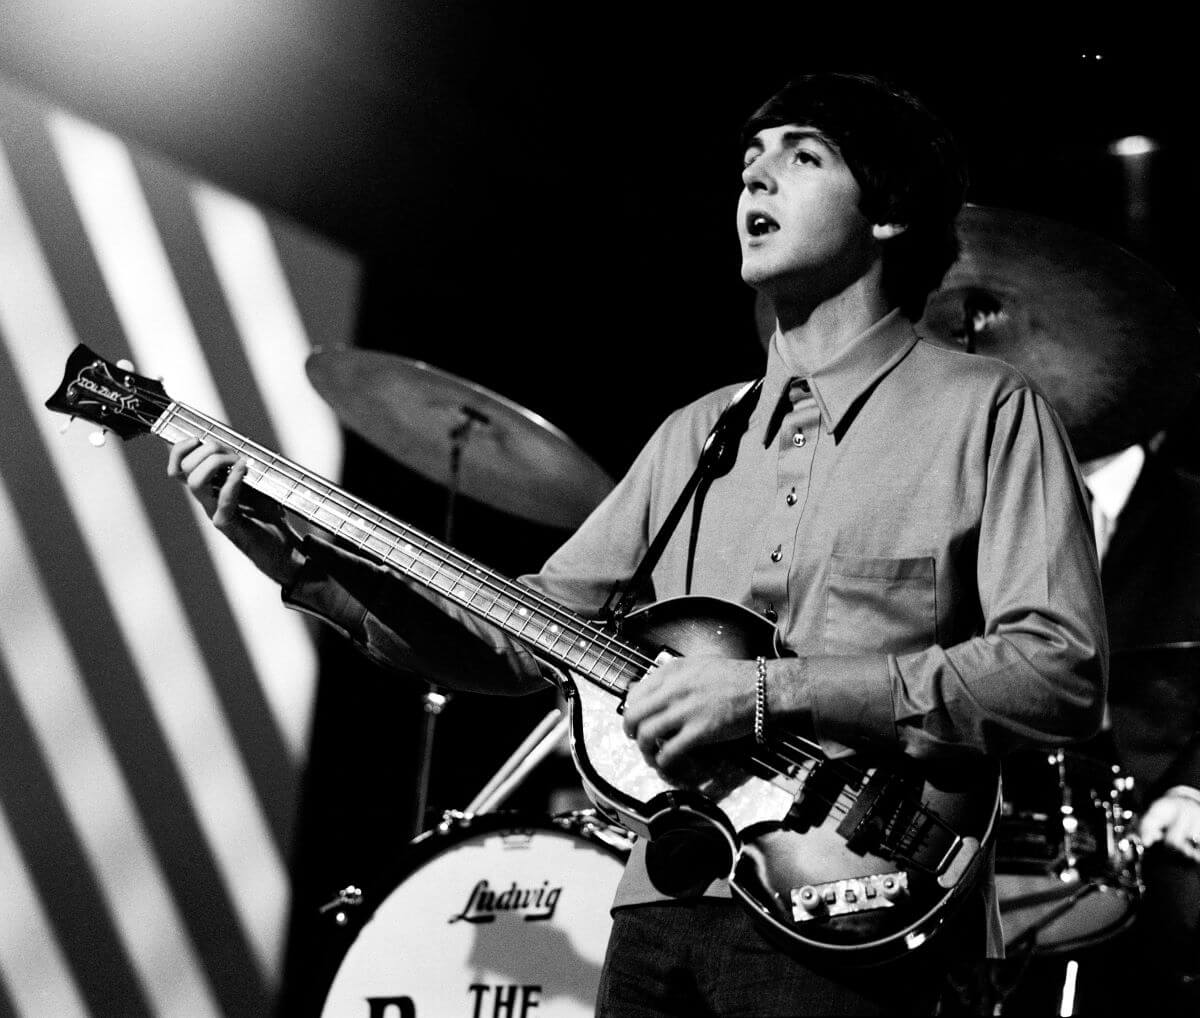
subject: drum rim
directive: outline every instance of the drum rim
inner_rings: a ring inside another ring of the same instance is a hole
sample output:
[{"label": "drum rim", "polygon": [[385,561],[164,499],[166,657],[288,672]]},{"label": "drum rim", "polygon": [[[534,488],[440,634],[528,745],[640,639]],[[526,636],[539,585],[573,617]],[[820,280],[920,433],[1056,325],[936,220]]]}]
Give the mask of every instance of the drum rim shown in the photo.
[{"label": "drum rim", "polygon": [[352,933],[351,943],[388,898],[423,866],[444,851],[475,836],[506,831],[538,833],[556,833],[576,837],[605,852],[618,862],[624,864],[629,856],[588,829],[585,822],[592,820],[601,824],[610,823],[596,810],[574,810],[554,815],[525,808],[474,813],[447,810],[438,824],[420,833],[401,848],[395,861],[381,870],[379,877],[357,885],[363,888],[362,904],[356,907],[344,929]]},{"label": "drum rim", "polygon": [[473,836],[493,834],[504,831],[559,834],[573,837],[601,850],[623,866],[629,855],[586,828],[589,821],[615,827],[595,809],[583,809],[554,814],[525,809],[513,809],[475,813],[447,810],[438,824],[419,834],[403,846],[394,865],[386,869],[386,874],[398,874],[394,880],[387,875],[373,886],[387,888],[380,892],[364,890],[362,902],[341,929],[347,940],[337,948],[337,958],[322,994],[321,1015],[325,1012],[338,979],[360,937],[379,910],[403,884],[418,873],[424,865]]},{"label": "drum rim", "polygon": [[[1111,939],[1131,926],[1136,917],[1140,902],[1140,894],[1129,888],[1103,885],[1096,888],[1097,893],[1116,896],[1124,901],[1126,907],[1117,914],[1109,924],[1097,927],[1086,933],[1080,933],[1072,937],[1063,935],[1042,939],[1040,934],[1036,941],[1036,952],[1048,956],[1079,950],[1097,945]],[[1019,933],[1004,938],[1006,949],[1011,949],[1020,943],[1025,934]],[[1054,931],[1057,920],[1046,927],[1047,931]]]}]

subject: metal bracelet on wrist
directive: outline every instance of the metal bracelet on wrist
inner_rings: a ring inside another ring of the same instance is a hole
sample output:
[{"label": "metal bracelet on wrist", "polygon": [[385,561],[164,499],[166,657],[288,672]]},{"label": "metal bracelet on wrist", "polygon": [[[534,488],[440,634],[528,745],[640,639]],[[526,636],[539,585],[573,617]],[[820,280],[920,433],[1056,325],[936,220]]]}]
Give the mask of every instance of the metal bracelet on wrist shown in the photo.
[{"label": "metal bracelet on wrist", "polygon": [[767,745],[766,729],[767,699],[766,683],[767,671],[765,657],[759,655],[756,659],[756,668],[757,672],[754,723],[754,735],[757,745]]}]

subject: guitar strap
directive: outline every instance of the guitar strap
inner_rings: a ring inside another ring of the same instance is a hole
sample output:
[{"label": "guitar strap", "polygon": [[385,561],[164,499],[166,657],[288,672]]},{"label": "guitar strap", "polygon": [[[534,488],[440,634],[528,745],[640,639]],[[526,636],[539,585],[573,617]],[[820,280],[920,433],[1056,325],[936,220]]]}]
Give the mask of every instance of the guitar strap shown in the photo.
[{"label": "guitar strap", "polygon": [[644,555],[637,569],[622,591],[620,585],[614,587],[601,613],[604,623],[619,629],[623,619],[633,607],[639,593],[645,586],[689,502],[696,497],[689,544],[685,592],[690,593],[694,558],[701,510],[704,497],[713,480],[729,472],[736,460],[738,445],[760,396],[763,381],[761,377],[739,390],[717,420],[705,441],[696,467]]}]

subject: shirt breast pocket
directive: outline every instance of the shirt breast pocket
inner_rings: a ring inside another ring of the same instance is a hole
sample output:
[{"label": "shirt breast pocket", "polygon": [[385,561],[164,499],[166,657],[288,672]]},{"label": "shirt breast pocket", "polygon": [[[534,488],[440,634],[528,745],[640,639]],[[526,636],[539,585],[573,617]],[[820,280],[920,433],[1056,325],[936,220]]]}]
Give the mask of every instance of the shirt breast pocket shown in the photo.
[{"label": "shirt breast pocket", "polygon": [[901,653],[923,649],[937,643],[937,619],[935,559],[931,556],[900,558],[864,557],[833,553],[828,574],[824,632],[825,652],[831,654],[871,652]]}]

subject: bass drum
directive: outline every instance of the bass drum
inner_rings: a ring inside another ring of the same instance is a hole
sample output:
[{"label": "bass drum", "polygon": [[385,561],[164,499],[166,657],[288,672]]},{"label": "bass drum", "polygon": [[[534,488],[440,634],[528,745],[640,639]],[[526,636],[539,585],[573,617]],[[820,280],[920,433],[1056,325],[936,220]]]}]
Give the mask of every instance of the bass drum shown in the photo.
[{"label": "bass drum", "polygon": [[415,838],[404,861],[405,873],[359,932],[335,974],[321,1018],[426,1018],[443,1015],[493,1015],[573,1018],[591,1016],[611,923],[610,910],[632,837],[586,810],[551,818],[506,812],[474,815],[448,813],[438,827]]},{"label": "bass drum", "polygon": [[1062,750],[1017,754],[1005,759],[1003,809],[997,836],[996,879],[1006,943],[1010,950],[1031,946],[1041,953],[1065,952],[1100,943],[1130,924],[1141,896],[1141,849],[1131,802],[1133,782],[1114,765]]}]

